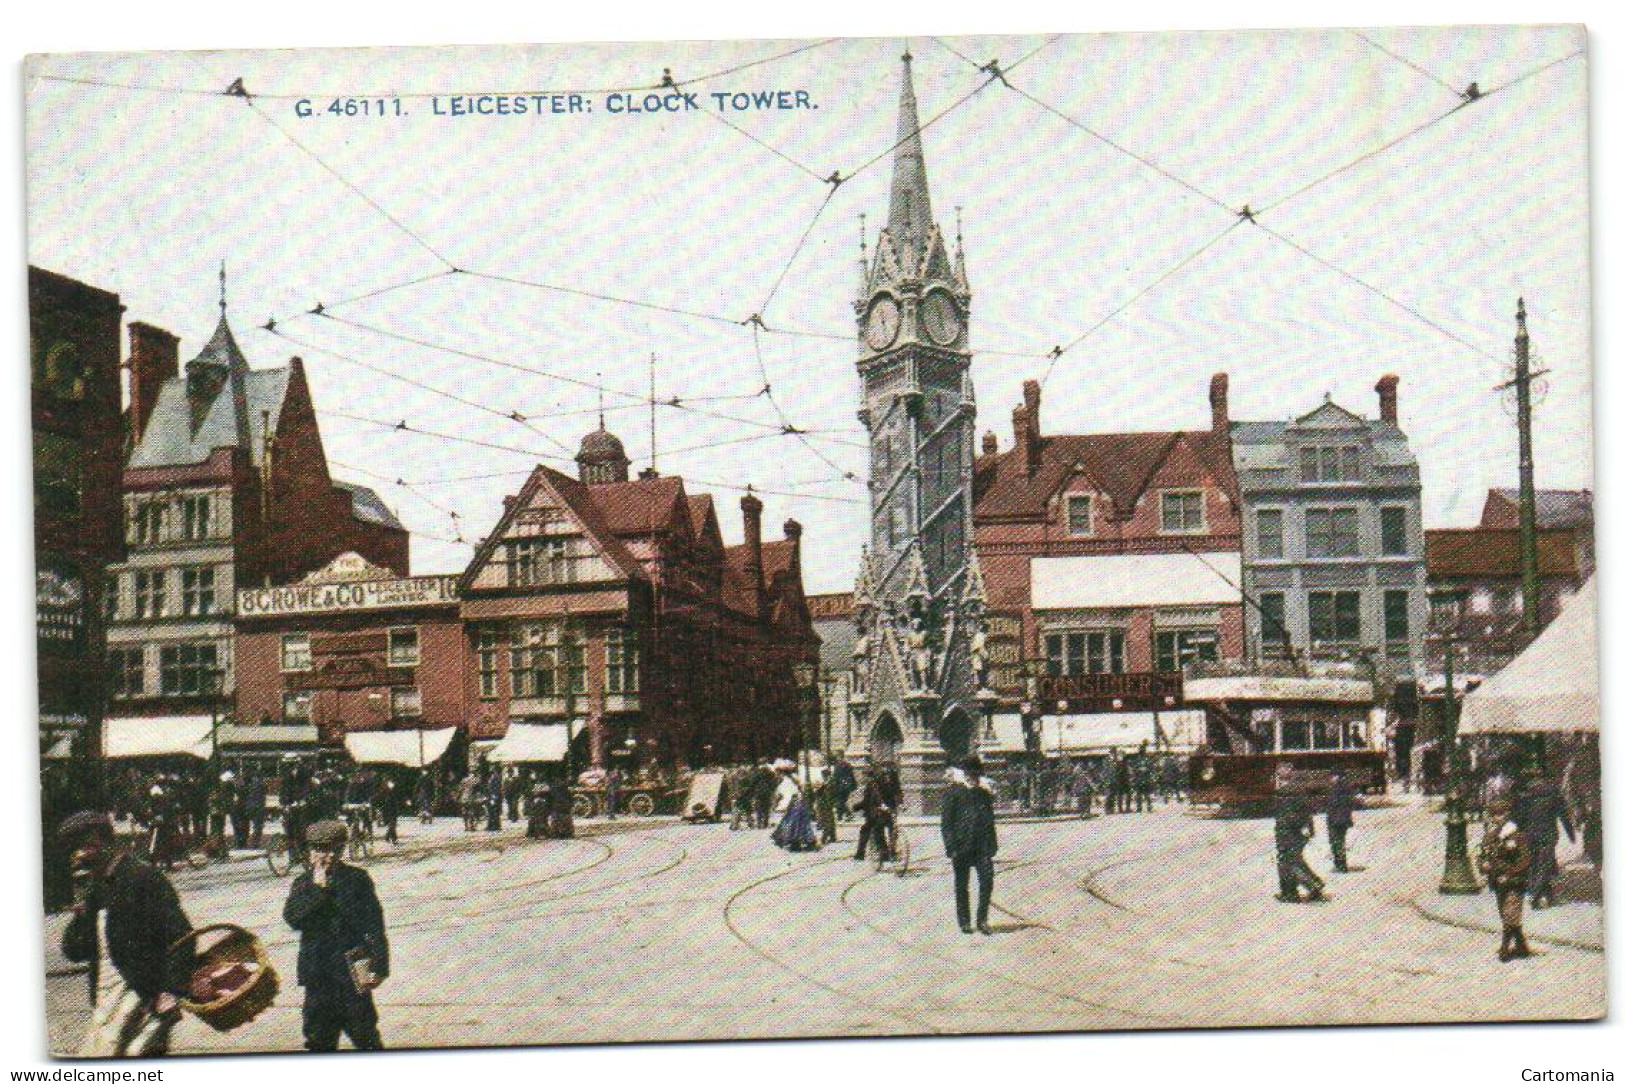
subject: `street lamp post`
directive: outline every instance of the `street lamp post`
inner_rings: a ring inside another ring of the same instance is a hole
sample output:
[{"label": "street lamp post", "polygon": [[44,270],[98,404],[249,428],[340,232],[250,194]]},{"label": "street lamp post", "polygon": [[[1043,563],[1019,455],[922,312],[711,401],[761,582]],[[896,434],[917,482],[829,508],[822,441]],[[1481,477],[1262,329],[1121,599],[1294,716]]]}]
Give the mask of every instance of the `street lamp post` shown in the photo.
[{"label": "street lamp post", "polygon": [[1436,611],[1444,617],[1441,635],[1444,651],[1445,684],[1444,733],[1447,779],[1444,809],[1446,833],[1445,867],[1439,888],[1441,894],[1472,895],[1482,891],[1473,871],[1468,851],[1467,822],[1463,791],[1463,768],[1458,734],[1459,706],[1456,698],[1454,674],[1456,632],[1463,592],[1455,590],[1434,592],[1432,599]]},{"label": "street lamp post", "polygon": [[808,732],[808,717],[812,709],[810,701],[817,682],[818,665],[814,662],[798,662],[793,665],[793,676],[798,692],[798,702],[797,706],[800,726],[800,738],[803,778],[810,782],[810,742]]}]

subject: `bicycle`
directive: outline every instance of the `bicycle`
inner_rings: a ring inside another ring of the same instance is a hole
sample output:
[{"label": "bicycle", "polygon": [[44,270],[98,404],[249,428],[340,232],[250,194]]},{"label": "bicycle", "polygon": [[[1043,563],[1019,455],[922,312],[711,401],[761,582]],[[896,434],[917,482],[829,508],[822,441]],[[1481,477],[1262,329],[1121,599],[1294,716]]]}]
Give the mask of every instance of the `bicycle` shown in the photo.
[{"label": "bicycle", "polygon": [[875,840],[871,860],[876,873],[889,871],[899,877],[906,875],[909,870],[912,856],[910,843],[907,834],[901,825],[893,819],[885,833],[889,838],[889,849],[885,844],[888,840]]},{"label": "bicycle", "polygon": [[300,815],[304,803],[294,802],[282,810],[283,830],[265,839],[265,858],[273,875],[279,877],[287,876],[295,865],[305,865],[307,855],[302,845],[294,842],[290,824]]}]

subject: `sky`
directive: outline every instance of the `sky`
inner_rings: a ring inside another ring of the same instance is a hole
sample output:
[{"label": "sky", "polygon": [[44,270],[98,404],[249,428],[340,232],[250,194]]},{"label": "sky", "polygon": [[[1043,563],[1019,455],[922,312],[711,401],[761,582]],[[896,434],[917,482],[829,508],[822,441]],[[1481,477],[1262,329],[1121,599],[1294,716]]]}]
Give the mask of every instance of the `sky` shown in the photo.
[{"label": "sky", "polygon": [[[457,571],[536,461],[574,472],[571,455],[602,409],[639,470],[650,461],[650,354],[656,400],[658,466],[718,495],[724,536],[739,539],[738,497],[748,483],[763,492],[770,538],[787,517],[804,523],[807,585],[814,592],[848,590],[867,521],[867,462],[854,360],[859,246],[884,220],[903,50],[911,51],[934,211],[946,234],[962,233],[974,298],[970,321],[980,428],[1007,444],[1022,379],[1044,379],[1043,429],[1051,433],[1206,427],[1209,375],[1228,371],[1235,418],[1290,418],[1332,399],[1374,416],[1378,376],[1399,374],[1401,421],[1421,462],[1428,526],[1472,524],[1488,487],[1516,485],[1516,431],[1505,399],[1517,297],[1523,296],[1545,384],[1535,418],[1538,485],[1592,487],[1586,39],[1574,26],[761,41],[711,43],[36,56],[26,69],[26,194],[29,261],[121,294],[127,317],[174,330],[189,358],[214,329],[222,260],[233,328],[255,368],[305,359],[334,475],[375,486],[414,532],[414,571]],[[454,117],[454,96],[579,91],[592,112]],[[610,93],[659,83],[666,68],[699,108],[661,114],[611,112]],[[804,90],[809,109],[718,111],[713,94]],[[385,116],[329,114],[332,100],[385,100]],[[218,93],[239,77],[253,98]],[[1007,83],[977,70],[996,57]]]}]

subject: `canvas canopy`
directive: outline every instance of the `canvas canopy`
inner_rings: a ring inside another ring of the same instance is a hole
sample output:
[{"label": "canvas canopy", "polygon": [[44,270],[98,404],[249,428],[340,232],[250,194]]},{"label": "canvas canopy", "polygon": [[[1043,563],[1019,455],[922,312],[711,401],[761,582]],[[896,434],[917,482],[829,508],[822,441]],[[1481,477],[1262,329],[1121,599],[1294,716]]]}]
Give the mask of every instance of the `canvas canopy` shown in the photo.
[{"label": "canvas canopy", "polygon": [[346,747],[353,760],[358,763],[384,763],[420,767],[437,762],[445,753],[456,731],[455,726],[435,729],[359,732],[346,735]]},{"label": "canvas canopy", "polygon": [[1136,750],[1142,742],[1155,751],[1188,751],[1199,741],[1205,727],[1205,714],[1199,711],[1166,711],[1162,712],[1122,712],[1044,716],[1040,722],[1041,750],[1048,755],[1103,753],[1116,748],[1126,752]]},{"label": "canvas canopy", "polygon": [[510,723],[506,734],[487,755],[488,760],[507,763],[561,762],[566,758],[570,740],[586,725],[583,719],[568,723]]},{"label": "canvas canopy", "polygon": [[206,759],[212,752],[211,734],[215,725],[211,717],[206,715],[135,718],[111,718],[104,722],[103,753],[109,759],[149,756],[167,756],[182,755]]},{"label": "canvas canopy", "polygon": [[1600,714],[1598,674],[1596,589],[1593,577],[1569,600],[1555,620],[1519,656],[1463,699],[1457,730],[1460,734],[1599,732]]}]

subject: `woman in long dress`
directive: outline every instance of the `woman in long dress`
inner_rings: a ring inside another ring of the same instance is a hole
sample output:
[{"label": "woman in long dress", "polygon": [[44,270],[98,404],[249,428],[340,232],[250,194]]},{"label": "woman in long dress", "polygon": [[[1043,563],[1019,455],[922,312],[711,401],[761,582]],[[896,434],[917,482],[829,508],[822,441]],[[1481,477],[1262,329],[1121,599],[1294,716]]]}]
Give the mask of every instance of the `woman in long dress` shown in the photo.
[{"label": "woman in long dress", "polygon": [[779,768],[781,779],[775,794],[775,809],[782,812],[782,818],[772,837],[774,844],[794,852],[816,850],[818,846],[812,809],[799,782],[794,775],[794,766],[780,762]]}]

